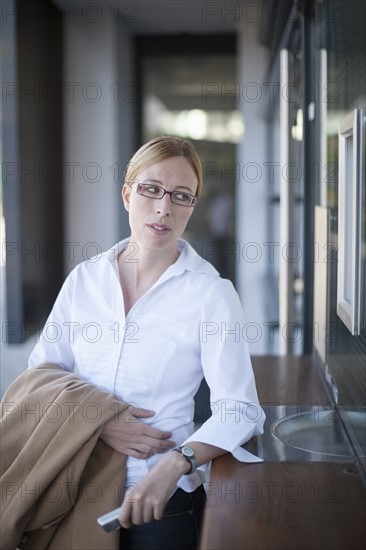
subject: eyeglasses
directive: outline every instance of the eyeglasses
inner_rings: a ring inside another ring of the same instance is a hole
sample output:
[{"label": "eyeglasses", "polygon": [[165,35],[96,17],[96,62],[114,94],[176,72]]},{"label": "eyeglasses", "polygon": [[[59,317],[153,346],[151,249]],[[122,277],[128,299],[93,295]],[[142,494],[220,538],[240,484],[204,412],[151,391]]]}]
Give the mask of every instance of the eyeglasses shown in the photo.
[{"label": "eyeglasses", "polygon": [[162,199],[166,194],[170,195],[170,199],[172,203],[177,204],[182,206],[191,207],[195,205],[198,201],[198,197],[192,195],[182,191],[174,191],[170,192],[166,190],[162,187],[158,185],[149,183],[138,183],[136,189],[137,193],[151,199]]}]

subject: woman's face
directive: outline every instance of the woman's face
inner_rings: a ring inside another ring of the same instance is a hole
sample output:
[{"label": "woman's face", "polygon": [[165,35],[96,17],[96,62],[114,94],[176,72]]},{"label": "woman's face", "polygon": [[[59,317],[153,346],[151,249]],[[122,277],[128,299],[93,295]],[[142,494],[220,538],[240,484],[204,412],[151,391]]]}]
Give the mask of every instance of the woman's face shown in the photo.
[{"label": "woman's face", "polygon": [[193,212],[194,208],[180,205],[171,202],[170,195],[166,194],[160,199],[152,199],[137,193],[136,188],[138,183],[149,183],[162,187],[167,191],[181,191],[195,196],[198,184],[197,178],[192,167],[184,157],[176,156],[161,161],[139,173],[135,182],[130,186],[125,184],[122,189],[122,195],[125,206],[129,213],[129,221],[131,229],[131,241],[136,243],[145,248],[162,250],[171,248],[176,251],[176,242],[185,230],[187,223]]}]

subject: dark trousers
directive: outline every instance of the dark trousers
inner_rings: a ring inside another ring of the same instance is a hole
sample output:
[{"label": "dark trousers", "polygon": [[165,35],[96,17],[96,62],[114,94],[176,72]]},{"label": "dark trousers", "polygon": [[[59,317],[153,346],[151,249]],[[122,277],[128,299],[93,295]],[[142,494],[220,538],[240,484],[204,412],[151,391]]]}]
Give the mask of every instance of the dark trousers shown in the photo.
[{"label": "dark trousers", "polygon": [[162,520],[154,520],[146,524],[133,526],[129,529],[120,528],[120,550],[173,550],[196,550],[198,547],[201,523],[206,499],[206,495],[202,485],[192,493],[188,493],[179,488],[167,503]]}]

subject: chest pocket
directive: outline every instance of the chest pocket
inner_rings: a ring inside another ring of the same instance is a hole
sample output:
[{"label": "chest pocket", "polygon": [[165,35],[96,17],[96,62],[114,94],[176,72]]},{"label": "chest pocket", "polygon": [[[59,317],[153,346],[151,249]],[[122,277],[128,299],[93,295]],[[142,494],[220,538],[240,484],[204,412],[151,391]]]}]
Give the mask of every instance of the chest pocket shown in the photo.
[{"label": "chest pocket", "polygon": [[151,396],[154,391],[158,386],[169,359],[176,349],[177,342],[181,337],[184,328],[182,324],[168,319],[162,319],[152,315],[143,315],[138,318],[138,323],[129,323],[129,334],[124,340],[117,372],[117,385],[139,401]]},{"label": "chest pocket", "polygon": [[75,351],[78,371],[83,378],[88,381],[97,385],[105,386],[111,371],[115,365],[118,351],[118,340],[119,336],[113,323],[107,313],[98,312],[98,315],[88,316],[84,312],[76,315],[77,329],[75,332]]}]

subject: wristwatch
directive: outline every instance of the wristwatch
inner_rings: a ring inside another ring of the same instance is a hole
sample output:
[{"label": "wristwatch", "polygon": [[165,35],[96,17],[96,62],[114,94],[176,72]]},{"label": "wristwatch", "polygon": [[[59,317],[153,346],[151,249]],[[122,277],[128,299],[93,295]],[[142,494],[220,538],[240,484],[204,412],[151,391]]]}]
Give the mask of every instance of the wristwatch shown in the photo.
[{"label": "wristwatch", "polygon": [[174,449],[174,451],[176,451],[180,453],[190,464],[191,465],[191,469],[184,475],[187,475],[191,474],[196,471],[197,465],[196,459],[194,453],[194,452],[191,447],[185,446],[181,446]]}]

